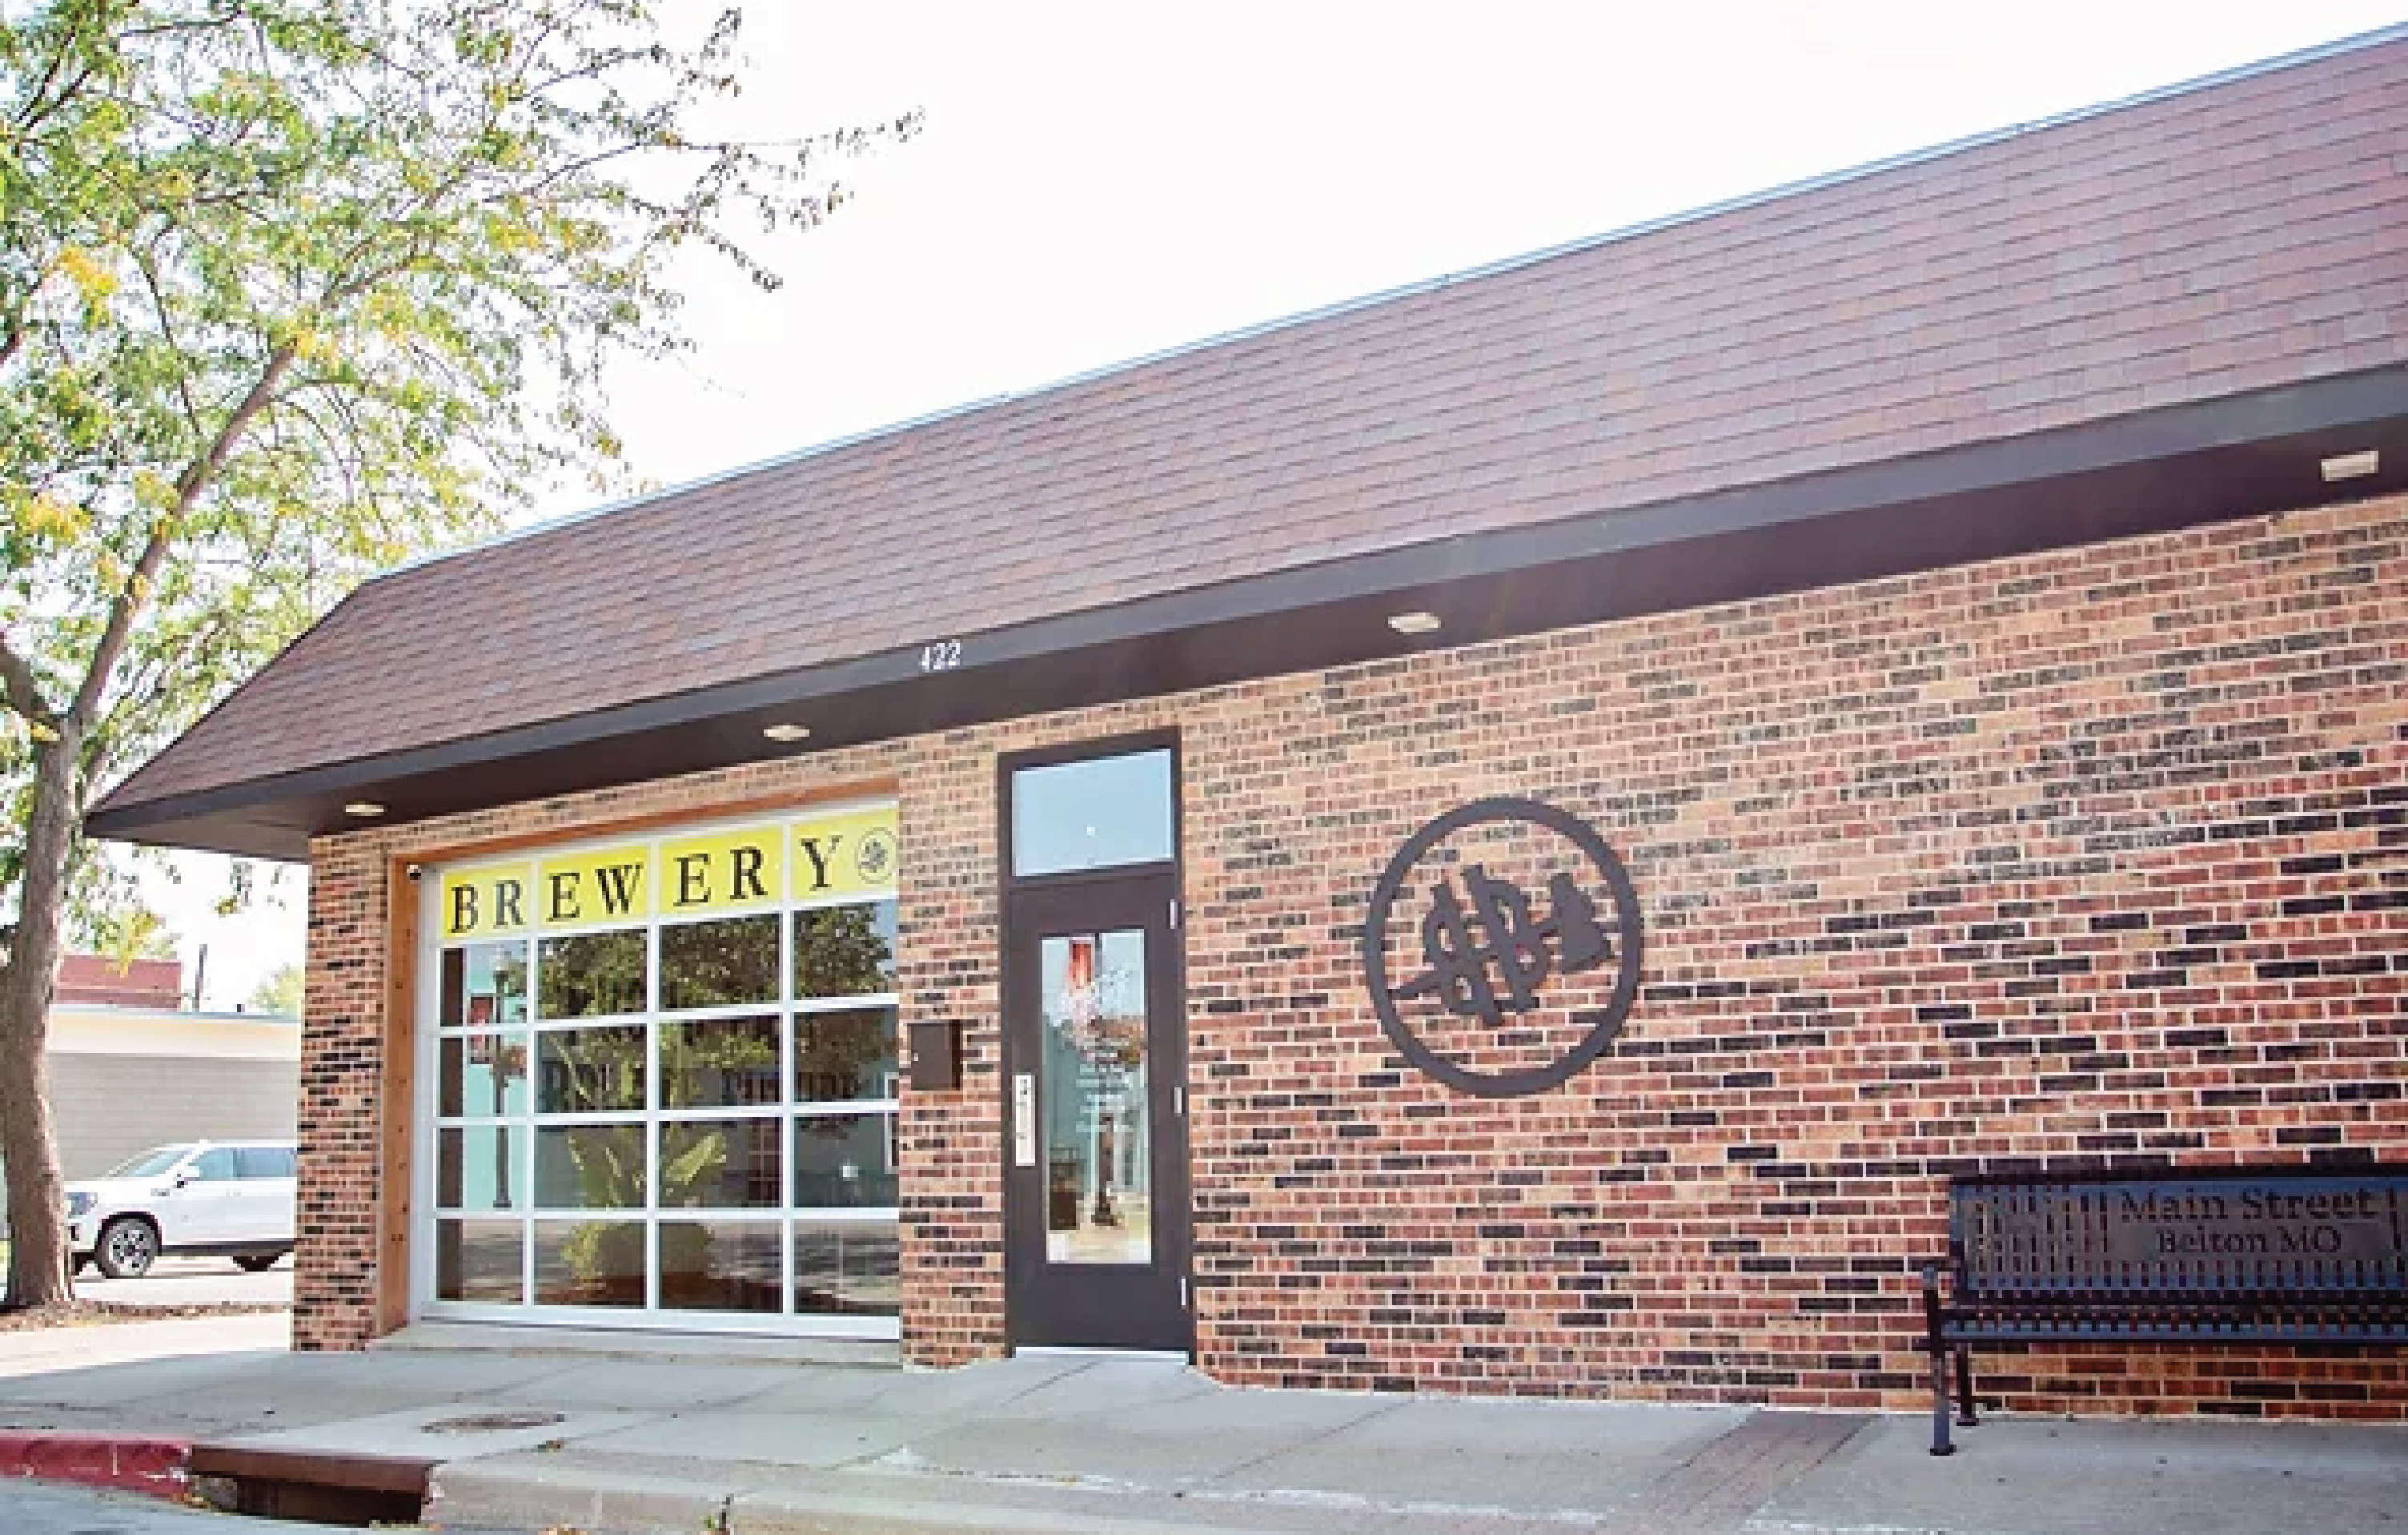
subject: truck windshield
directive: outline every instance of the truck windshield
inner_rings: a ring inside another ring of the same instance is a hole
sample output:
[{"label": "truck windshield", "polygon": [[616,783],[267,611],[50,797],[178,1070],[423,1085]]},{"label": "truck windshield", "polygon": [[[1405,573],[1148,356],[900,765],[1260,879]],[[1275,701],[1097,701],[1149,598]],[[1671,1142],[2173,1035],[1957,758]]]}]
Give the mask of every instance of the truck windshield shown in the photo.
[{"label": "truck windshield", "polygon": [[118,1165],[103,1176],[110,1178],[138,1178],[155,1176],[165,1173],[191,1150],[190,1145],[171,1145],[149,1150]]}]

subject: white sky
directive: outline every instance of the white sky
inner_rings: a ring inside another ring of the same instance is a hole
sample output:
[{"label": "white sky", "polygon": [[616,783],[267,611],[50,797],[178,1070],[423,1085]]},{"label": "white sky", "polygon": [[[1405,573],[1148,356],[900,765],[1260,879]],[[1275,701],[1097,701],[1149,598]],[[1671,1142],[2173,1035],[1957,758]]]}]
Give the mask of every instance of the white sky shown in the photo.
[{"label": "white sky", "polygon": [[[624,371],[614,385],[618,416],[638,472],[657,485],[677,482],[1328,304],[1960,137],[2146,91],[2408,19],[2399,0],[2022,0],[2012,7],[1901,0],[1693,0],[1693,4],[1341,3],[829,5],[752,0],[744,33],[755,69],[735,117],[748,134],[782,137],[924,108],[924,135],[846,173],[856,198],[823,229],[767,249],[787,285],[775,295],[698,264],[685,322],[698,351],[674,363]],[[208,1002],[229,1007],[302,947],[297,877],[288,905],[221,922],[205,911],[222,886],[204,859],[162,900],[186,945],[210,944]],[[709,12],[710,0],[665,0],[671,13]]]}]

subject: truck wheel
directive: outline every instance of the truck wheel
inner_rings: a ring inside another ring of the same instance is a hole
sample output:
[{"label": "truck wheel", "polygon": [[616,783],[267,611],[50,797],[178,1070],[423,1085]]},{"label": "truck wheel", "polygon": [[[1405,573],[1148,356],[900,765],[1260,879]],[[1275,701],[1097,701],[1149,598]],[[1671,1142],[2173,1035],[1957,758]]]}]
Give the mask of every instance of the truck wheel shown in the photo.
[{"label": "truck wheel", "polygon": [[159,1254],[159,1233],[148,1219],[138,1216],[120,1216],[108,1222],[100,1232],[93,1256],[101,1273],[109,1278],[138,1278],[150,1270]]}]

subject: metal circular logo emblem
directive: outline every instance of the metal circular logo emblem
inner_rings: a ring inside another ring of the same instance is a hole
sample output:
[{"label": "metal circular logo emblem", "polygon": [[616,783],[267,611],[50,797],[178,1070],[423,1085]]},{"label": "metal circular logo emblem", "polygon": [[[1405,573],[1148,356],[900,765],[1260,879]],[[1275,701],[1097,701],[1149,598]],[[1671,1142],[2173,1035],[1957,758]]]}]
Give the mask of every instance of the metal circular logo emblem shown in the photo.
[{"label": "metal circular logo emblem", "polygon": [[897,852],[896,838],[892,831],[880,826],[865,834],[856,843],[854,857],[856,873],[863,882],[872,885],[884,883],[893,877]]},{"label": "metal circular logo emblem", "polygon": [[[1399,849],[1374,887],[1363,929],[1362,954],[1367,984],[1383,1030],[1410,1062],[1426,1073],[1466,1093],[1486,1097],[1526,1096],[1561,1085],[1603,1053],[1622,1028],[1637,995],[1641,959],[1641,911],[1634,887],[1620,859],[1593,827],[1562,810],[1522,797],[1476,800],[1432,820]],[[1590,1026],[1571,1049],[1542,1068],[1494,1073],[1476,1072],[1442,1056],[1404,1021],[1398,1004],[1429,997],[1450,1014],[1500,1030],[1511,1015],[1534,1011],[1549,977],[1601,969],[1612,965],[1612,987],[1603,1010],[1581,1014]],[[1392,913],[1412,871],[1426,855],[1460,830],[1512,821],[1535,825],[1567,843],[1565,863],[1546,876],[1546,913],[1534,915],[1532,894],[1474,862],[1442,873],[1430,887],[1419,936],[1426,969],[1393,983],[1387,972],[1387,935]],[[1593,892],[1602,887],[1611,910],[1602,912]]]}]

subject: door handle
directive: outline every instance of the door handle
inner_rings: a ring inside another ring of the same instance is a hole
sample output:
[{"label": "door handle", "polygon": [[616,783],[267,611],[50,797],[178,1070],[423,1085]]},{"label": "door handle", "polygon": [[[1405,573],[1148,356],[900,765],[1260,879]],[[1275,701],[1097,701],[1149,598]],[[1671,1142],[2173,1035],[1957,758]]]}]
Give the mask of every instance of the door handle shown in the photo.
[{"label": "door handle", "polygon": [[1030,1169],[1037,1165],[1037,1126],[1035,1081],[1033,1072],[1017,1072],[1012,1077],[1012,1120],[1013,1163],[1016,1168]]}]

